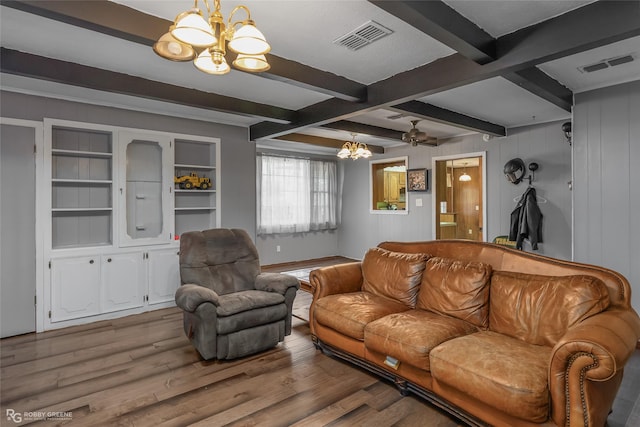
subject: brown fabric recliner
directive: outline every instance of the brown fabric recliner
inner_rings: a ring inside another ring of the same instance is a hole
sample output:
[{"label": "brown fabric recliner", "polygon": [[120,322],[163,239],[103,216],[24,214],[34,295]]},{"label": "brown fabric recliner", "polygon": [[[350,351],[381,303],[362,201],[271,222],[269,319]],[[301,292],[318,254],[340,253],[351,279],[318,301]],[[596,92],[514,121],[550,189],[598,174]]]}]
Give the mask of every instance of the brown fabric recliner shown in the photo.
[{"label": "brown fabric recliner", "polygon": [[291,333],[292,305],[300,285],[294,276],[276,273],[261,273],[258,252],[246,231],[238,229],[213,229],[188,232],[181,235],[180,256],[181,285],[175,296],[176,303],[184,312],[184,330],[194,346],[204,359],[233,359],[266,350],[275,346]]}]

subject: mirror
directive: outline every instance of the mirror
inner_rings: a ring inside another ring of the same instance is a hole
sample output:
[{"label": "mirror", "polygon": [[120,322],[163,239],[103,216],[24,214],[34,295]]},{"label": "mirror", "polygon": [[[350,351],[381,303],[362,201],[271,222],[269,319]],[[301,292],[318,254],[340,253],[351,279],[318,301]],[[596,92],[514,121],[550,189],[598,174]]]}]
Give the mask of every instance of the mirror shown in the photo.
[{"label": "mirror", "polygon": [[407,213],[407,166],[408,160],[406,156],[398,158],[377,160],[370,162],[370,187],[371,213]]},{"label": "mirror", "polygon": [[486,241],[485,221],[486,215],[486,204],[485,200],[486,188],[485,158],[484,153],[471,153],[454,156],[433,158],[434,166],[434,239],[463,239],[481,241]]}]

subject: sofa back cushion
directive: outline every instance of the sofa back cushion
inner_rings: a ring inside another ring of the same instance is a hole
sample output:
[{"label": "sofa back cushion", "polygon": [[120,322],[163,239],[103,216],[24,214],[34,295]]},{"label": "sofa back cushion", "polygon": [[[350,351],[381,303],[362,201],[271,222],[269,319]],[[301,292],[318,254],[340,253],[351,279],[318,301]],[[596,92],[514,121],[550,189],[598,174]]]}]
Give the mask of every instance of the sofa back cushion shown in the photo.
[{"label": "sofa back cushion", "polygon": [[608,291],[605,284],[597,278],[583,275],[567,276],[544,276],[510,272],[494,271],[491,280],[490,307],[490,329],[536,345],[554,346],[571,326],[606,309],[609,305]]},{"label": "sofa back cushion", "polygon": [[417,307],[458,318],[469,322],[481,328],[486,329],[489,323],[488,319],[489,303],[489,283],[491,276],[492,268],[489,264],[456,260],[450,258],[435,257],[428,259],[418,295]]},{"label": "sofa back cushion", "polygon": [[368,250],[362,262],[363,284],[362,289],[367,292],[399,301],[411,308],[415,308],[416,298],[421,281],[426,261],[430,255],[420,253],[416,254],[409,254],[389,251],[376,247]]}]

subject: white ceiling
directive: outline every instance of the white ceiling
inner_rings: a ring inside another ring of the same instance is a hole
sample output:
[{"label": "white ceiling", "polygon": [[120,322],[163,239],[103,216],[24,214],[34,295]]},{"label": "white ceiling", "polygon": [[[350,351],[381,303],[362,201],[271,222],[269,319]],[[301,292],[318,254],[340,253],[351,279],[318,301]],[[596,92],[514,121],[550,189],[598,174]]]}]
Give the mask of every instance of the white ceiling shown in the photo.
[{"label": "white ceiling", "polygon": [[[273,54],[368,85],[450,55],[455,51],[365,0],[240,1],[222,0],[222,12],[226,18],[231,9],[239,4],[248,6],[256,23],[272,46]],[[294,110],[329,99],[329,95],[234,70],[226,76],[212,76],[199,72],[191,63],[175,63],[159,58],[149,47],[2,6],[0,10],[0,40],[3,47],[128,74],[175,85]],[[495,77],[424,97],[418,100],[509,128],[569,118],[571,114],[501,77]],[[575,92],[640,79],[640,36],[623,41],[542,64],[539,68]],[[49,94],[53,96],[195,118],[249,127],[262,119],[81,88],[73,86],[2,74],[0,85],[5,90]],[[592,1],[444,0],[451,7],[495,38],[586,5]],[[391,34],[356,52],[333,44],[335,39],[369,20],[373,20],[392,30]],[[117,0],[121,4],[170,21],[194,4],[188,0]],[[351,117],[351,121],[402,131],[410,129],[410,120],[420,119],[407,114],[401,117],[393,110],[381,108]],[[613,68],[588,74],[580,72],[577,67],[632,52],[639,60]],[[469,130],[423,119],[417,126],[432,136],[443,139],[468,134]],[[349,132],[318,128],[299,131],[306,134],[345,140],[351,139]],[[369,144],[387,147],[404,144],[360,134],[358,139]],[[304,150],[305,146],[278,142],[286,147]]]}]

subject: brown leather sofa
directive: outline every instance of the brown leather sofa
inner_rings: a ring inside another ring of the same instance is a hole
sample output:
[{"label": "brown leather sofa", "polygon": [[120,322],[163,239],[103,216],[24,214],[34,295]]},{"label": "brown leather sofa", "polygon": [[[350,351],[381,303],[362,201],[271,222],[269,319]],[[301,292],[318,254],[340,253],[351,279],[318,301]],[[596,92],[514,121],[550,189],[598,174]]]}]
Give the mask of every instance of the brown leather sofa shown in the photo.
[{"label": "brown leather sofa", "polygon": [[309,274],[314,297],[310,310],[310,328],[315,344],[325,352],[347,360],[395,382],[403,393],[412,392],[449,411],[470,425],[523,426],[604,426],[622,379],[624,365],[634,351],[640,335],[640,319],[630,304],[630,285],[622,275],[601,267],[553,259],[488,243],[453,240],[423,242],[385,242],[369,250],[362,261],[317,269]]}]

